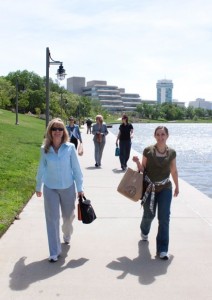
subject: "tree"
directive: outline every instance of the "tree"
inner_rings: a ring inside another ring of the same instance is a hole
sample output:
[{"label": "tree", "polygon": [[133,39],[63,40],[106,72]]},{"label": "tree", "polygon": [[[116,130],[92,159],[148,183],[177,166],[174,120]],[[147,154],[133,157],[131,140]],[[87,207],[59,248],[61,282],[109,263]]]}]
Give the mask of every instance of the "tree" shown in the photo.
[{"label": "tree", "polygon": [[15,96],[15,89],[9,81],[2,77],[0,77],[0,107],[3,109],[7,109],[5,108],[11,107],[11,101]]}]

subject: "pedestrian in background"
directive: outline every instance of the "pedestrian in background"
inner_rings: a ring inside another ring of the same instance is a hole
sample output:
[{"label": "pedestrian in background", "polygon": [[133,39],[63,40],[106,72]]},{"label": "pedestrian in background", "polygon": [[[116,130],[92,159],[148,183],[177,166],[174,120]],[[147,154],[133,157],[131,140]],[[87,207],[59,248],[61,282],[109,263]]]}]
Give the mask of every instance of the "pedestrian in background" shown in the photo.
[{"label": "pedestrian in background", "polygon": [[75,125],[75,121],[73,116],[72,115],[69,119],[69,125],[66,126],[66,128],[69,134],[70,138],[70,142],[74,144],[76,149],[77,149],[78,145],[78,139],[82,145],[82,139],[79,127],[76,123]]},{"label": "pedestrian in background", "polygon": [[94,142],[94,148],[95,166],[97,167],[101,166],[101,163],[103,151],[106,141],[106,135],[108,134],[108,130],[106,125],[103,121],[103,116],[101,115],[97,115],[96,118],[96,122],[93,126],[92,129],[92,133],[94,136],[93,140]]},{"label": "pedestrian in background", "polygon": [[87,134],[90,133],[91,135],[91,132],[92,120],[88,118],[86,122],[87,128]]},{"label": "pedestrian in background", "polygon": [[143,152],[143,157],[141,163],[136,155],[133,157],[133,161],[137,163],[138,170],[144,172],[144,185],[146,189],[145,193],[142,199],[143,207],[143,215],[140,227],[141,231],[141,236],[143,240],[148,240],[148,236],[151,226],[152,221],[155,216],[157,207],[159,225],[156,240],[156,255],[163,259],[168,259],[169,257],[168,251],[169,243],[169,230],[170,212],[172,197],[172,184],[169,178],[171,173],[175,186],[173,193],[175,197],[179,195],[178,174],[176,163],[176,151],[173,149],[167,146],[166,142],[169,136],[168,129],[164,126],[159,126],[155,129],[154,136],[156,140],[156,144],[145,148]]},{"label": "pedestrian in background", "polygon": [[[133,137],[133,128],[132,124],[128,122],[128,117],[125,113],[122,117],[122,123],[119,128],[119,131],[116,142],[116,147],[120,146],[119,147],[120,149],[120,153],[119,157],[122,170],[125,170],[127,167],[127,163],[129,159],[130,155],[131,147],[131,140]],[[118,143],[119,140],[119,145]]]},{"label": "pedestrian in background", "polygon": [[83,177],[74,145],[69,142],[69,135],[64,124],[61,119],[57,118],[51,120],[47,128],[44,142],[41,148],[41,156],[37,175],[36,194],[38,198],[42,196],[41,188],[43,183],[44,204],[50,257],[49,255],[49,262],[56,262],[61,253],[60,232],[59,228],[60,224],[60,208],[62,215],[63,222],[62,229],[64,243],[69,244],[73,230],[72,223],[74,218],[74,214],[76,195],[75,184],[79,196],[83,196]]}]

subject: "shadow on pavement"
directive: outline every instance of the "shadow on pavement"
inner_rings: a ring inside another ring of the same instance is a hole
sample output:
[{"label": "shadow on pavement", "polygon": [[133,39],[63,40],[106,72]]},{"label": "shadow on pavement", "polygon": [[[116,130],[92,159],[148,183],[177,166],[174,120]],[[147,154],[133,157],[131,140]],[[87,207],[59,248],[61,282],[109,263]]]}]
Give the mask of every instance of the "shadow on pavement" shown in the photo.
[{"label": "shadow on pavement", "polygon": [[121,169],[118,169],[116,168],[112,170],[113,172],[119,174],[119,173],[123,173],[124,174],[126,172]]},{"label": "shadow on pavement", "polygon": [[118,260],[110,262],[107,267],[113,270],[122,271],[122,273],[116,279],[123,279],[129,274],[137,276],[140,284],[147,285],[152,284],[156,280],[156,276],[160,276],[166,274],[167,270],[173,259],[171,255],[169,260],[162,260],[158,258],[152,259],[149,249],[149,242],[139,241],[138,246],[139,254],[136,258],[131,260],[127,257],[121,257],[116,259]]},{"label": "shadow on pavement", "polygon": [[25,263],[26,257],[20,258],[15,265],[13,270],[10,276],[10,288],[13,290],[22,290],[26,289],[33,283],[43,280],[47,279],[60,273],[69,268],[74,269],[82,266],[89,260],[85,258],[81,258],[74,260],[69,261],[66,265],[64,265],[70,245],[62,244],[62,253],[60,257],[57,262],[51,263],[46,259],[28,264],[27,266]]}]

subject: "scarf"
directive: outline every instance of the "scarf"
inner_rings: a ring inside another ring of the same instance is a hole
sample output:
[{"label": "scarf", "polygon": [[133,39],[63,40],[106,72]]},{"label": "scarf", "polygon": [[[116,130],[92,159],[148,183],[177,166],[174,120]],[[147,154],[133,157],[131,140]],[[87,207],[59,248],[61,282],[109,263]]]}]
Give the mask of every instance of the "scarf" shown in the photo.
[{"label": "scarf", "polygon": [[147,188],[143,197],[141,200],[141,205],[143,205],[146,201],[149,195],[151,195],[150,202],[150,210],[154,215],[154,211],[155,195],[155,186],[159,186],[164,185],[170,181],[169,178],[167,178],[161,181],[153,183],[146,174],[144,178],[144,179],[148,184]]}]

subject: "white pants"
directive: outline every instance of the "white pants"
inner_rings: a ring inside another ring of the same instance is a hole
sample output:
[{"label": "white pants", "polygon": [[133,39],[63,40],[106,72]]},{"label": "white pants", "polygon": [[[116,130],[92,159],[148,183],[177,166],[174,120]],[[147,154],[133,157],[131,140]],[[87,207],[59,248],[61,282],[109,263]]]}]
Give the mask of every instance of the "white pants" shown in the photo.
[{"label": "white pants", "polygon": [[62,212],[63,223],[62,227],[63,237],[66,242],[70,240],[73,229],[72,223],[75,216],[74,213],[76,196],[75,185],[73,184],[72,186],[66,189],[50,189],[44,185],[43,194],[44,192],[44,202],[46,222],[48,239],[49,248],[50,256],[56,255],[56,256],[61,254],[60,232],[59,227],[60,229],[60,207]]}]

